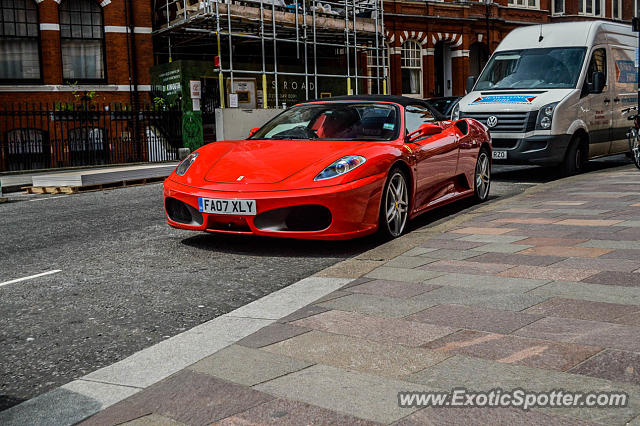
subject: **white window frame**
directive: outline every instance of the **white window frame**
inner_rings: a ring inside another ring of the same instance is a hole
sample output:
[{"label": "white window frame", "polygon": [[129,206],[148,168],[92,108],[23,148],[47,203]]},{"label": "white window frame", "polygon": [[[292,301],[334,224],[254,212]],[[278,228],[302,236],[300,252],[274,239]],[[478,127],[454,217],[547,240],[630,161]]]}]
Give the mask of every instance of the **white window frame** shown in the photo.
[{"label": "white window frame", "polygon": [[[419,84],[419,88],[418,93],[403,93],[403,95],[413,97],[422,97],[423,89],[423,73],[422,46],[417,40],[408,39],[401,45],[401,74],[403,69],[408,69],[419,70],[419,76],[418,80]],[[408,57],[404,56],[406,51],[412,54]]]},{"label": "white window frame", "polygon": [[[622,0],[612,0],[611,5],[611,13],[612,19],[620,20],[622,19],[623,11],[623,7]],[[616,2],[618,5],[618,16],[616,16],[614,12],[615,8],[614,9]]]},{"label": "white window frame", "polygon": [[[577,13],[580,15],[585,16],[606,17],[606,12],[605,10],[606,6],[604,0],[578,0],[579,5],[582,5],[582,12]],[[600,14],[595,14],[595,7],[598,1],[600,4]],[[592,8],[592,12],[590,13],[587,12],[587,4],[591,2]]]},{"label": "white window frame", "polygon": [[[552,0],[552,15],[559,16],[560,16],[565,14],[566,0]],[[558,4],[559,2],[562,6],[562,11],[558,12],[556,12],[556,4]]]},{"label": "white window frame", "polygon": [[535,1],[535,5],[530,5],[529,2],[531,0],[508,0],[508,7],[518,8],[529,9],[535,9],[539,10],[540,8],[540,0],[533,0]]}]

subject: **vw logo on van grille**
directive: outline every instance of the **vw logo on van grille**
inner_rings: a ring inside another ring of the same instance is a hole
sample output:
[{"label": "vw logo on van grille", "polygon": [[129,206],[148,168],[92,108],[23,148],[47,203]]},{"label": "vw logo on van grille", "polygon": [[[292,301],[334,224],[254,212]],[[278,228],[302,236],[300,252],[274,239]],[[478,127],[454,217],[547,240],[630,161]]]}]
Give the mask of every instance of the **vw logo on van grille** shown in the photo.
[{"label": "vw logo on van grille", "polygon": [[498,118],[495,116],[489,116],[487,119],[487,125],[489,128],[493,128],[497,126],[498,122]]}]

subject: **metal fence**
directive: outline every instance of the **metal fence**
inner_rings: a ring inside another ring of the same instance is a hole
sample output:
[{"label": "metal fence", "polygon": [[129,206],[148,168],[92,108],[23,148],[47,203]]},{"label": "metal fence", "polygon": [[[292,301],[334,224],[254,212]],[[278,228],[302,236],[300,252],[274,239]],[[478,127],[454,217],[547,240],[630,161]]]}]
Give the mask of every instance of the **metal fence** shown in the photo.
[{"label": "metal fence", "polygon": [[156,162],[176,160],[178,148],[182,146],[182,113],[176,108],[158,108],[148,105],[134,109],[129,105],[121,104],[102,105],[92,104],[0,104],[0,171],[11,171],[128,163],[135,162]]}]

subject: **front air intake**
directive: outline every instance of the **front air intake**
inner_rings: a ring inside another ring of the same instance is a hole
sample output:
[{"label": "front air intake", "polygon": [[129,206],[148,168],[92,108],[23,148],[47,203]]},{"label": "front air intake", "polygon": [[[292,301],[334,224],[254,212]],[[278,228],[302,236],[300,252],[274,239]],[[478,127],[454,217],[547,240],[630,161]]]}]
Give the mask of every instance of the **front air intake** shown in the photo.
[{"label": "front air intake", "polygon": [[203,225],[203,216],[197,209],[181,201],[171,197],[166,197],[165,206],[168,217],[173,221],[176,222],[189,225]]}]

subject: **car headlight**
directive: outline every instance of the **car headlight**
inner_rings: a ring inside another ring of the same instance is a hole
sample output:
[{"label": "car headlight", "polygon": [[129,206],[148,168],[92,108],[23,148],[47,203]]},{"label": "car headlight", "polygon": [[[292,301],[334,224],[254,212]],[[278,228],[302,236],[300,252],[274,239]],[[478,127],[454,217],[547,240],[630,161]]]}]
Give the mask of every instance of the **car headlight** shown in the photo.
[{"label": "car headlight", "polygon": [[451,114],[451,120],[454,121],[459,120],[460,118],[460,108],[459,103],[454,106],[454,107]]},{"label": "car headlight", "polygon": [[350,155],[339,159],[327,167],[320,173],[314,178],[314,181],[319,181],[329,179],[343,175],[355,169],[360,166],[366,162],[366,158],[356,155]]},{"label": "car headlight", "polygon": [[190,167],[194,162],[198,156],[198,153],[192,153],[184,159],[177,167],[175,171],[177,175],[182,176],[184,176]]},{"label": "car headlight", "polygon": [[556,102],[543,106],[538,113],[537,124],[537,129],[545,130],[549,130],[551,127],[554,114],[558,102]]}]

